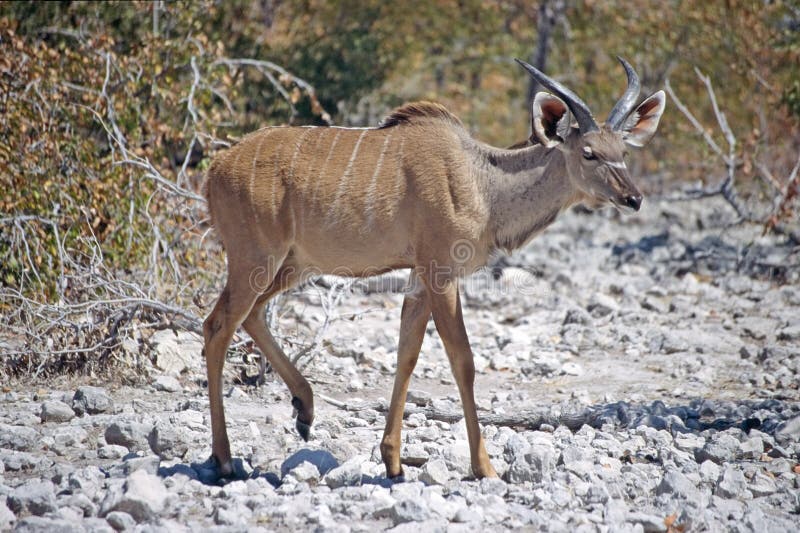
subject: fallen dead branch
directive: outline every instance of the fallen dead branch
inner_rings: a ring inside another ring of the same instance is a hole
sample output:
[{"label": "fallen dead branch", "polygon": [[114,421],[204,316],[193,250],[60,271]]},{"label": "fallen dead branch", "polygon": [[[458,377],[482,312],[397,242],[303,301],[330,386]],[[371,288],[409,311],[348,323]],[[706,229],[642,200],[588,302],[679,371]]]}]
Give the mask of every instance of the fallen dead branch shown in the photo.
[{"label": "fallen dead branch", "polygon": [[[676,433],[709,429],[723,430],[734,427],[748,431],[762,426],[762,421],[757,418],[703,418],[699,412],[689,406],[676,406],[669,408],[659,400],[647,405],[620,402],[581,407],[562,405],[560,410],[549,407],[516,410],[512,413],[496,413],[483,411],[478,413],[481,424],[533,430],[552,430],[558,427],[565,427],[572,431],[577,431],[585,425],[597,429],[609,424],[625,427],[636,427],[640,425],[669,429]],[[444,402],[440,405],[434,402],[421,405],[406,403],[404,410],[404,418],[414,414],[422,414],[428,419],[453,424],[463,419],[463,412],[457,405]],[[383,399],[376,401],[345,402],[323,395],[319,395],[323,401],[348,412],[356,412],[369,409],[383,413],[388,412],[388,402]]]}]

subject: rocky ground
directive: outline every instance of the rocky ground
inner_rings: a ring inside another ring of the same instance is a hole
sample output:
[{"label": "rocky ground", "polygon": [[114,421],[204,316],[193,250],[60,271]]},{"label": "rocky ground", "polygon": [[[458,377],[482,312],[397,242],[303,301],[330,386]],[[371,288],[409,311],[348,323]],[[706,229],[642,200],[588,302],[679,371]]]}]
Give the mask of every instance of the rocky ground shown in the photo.
[{"label": "rocky ground", "polygon": [[[357,285],[330,313],[335,318],[320,345],[322,353],[303,362],[317,397],[317,418],[311,440],[303,443],[294,429],[288,391],[273,374],[262,387],[236,384],[243,368],[253,375],[257,367],[231,359],[226,371],[228,427],[241,479],[218,484],[206,460],[210,450],[209,418],[199,340],[191,334],[161,331],[148,340],[160,355],[148,385],[135,387],[66,378],[43,385],[20,382],[7,385],[0,396],[0,529],[27,531],[251,529],[349,531],[471,531],[479,528],[557,531],[796,531],[800,520],[800,251],[760,235],[760,228],[726,228],[727,208],[710,200],[694,204],[647,203],[641,215],[625,219],[613,213],[568,213],[526,249],[464,282],[465,320],[472,339],[478,372],[476,390],[487,450],[503,480],[471,480],[465,431],[455,388],[441,344],[431,323],[412,386],[403,438],[404,482],[387,481],[377,450],[392,381],[401,296],[394,276]],[[311,339],[325,318],[319,290],[310,289],[283,302],[276,317],[289,354],[298,352],[297,341]]]}]

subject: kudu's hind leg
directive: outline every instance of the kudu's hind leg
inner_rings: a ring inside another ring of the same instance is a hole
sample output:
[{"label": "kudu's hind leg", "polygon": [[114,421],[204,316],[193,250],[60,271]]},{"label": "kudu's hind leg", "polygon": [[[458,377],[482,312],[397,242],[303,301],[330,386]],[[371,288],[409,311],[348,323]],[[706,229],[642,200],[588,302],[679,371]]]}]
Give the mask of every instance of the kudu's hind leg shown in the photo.
[{"label": "kudu's hind leg", "polygon": [[213,310],[203,324],[205,342],[203,352],[206,360],[209,400],[211,416],[212,438],[212,456],[219,465],[221,476],[229,476],[232,472],[230,444],[227,436],[222,393],[222,375],[227,349],[234,333],[253,306],[258,293],[251,287],[250,274],[254,269],[238,267],[230,263],[227,282]]},{"label": "kudu's hind leg", "polygon": [[292,404],[297,412],[296,427],[303,440],[308,440],[311,426],[314,416],[313,392],[309,383],[299,372],[277,343],[267,327],[264,314],[266,305],[270,298],[282,291],[294,286],[298,281],[295,276],[297,269],[292,267],[283,266],[279,271],[272,285],[258,299],[242,325],[245,330],[255,342],[263,354],[287,386],[293,396]]},{"label": "kudu's hind leg", "polygon": [[402,309],[396,375],[384,432],[380,447],[382,459],[386,467],[387,477],[391,478],[403,475],[400,459],[401,434],[404,409],[410,379],[417,362],[427,323],[431,313],[427,293],[424,286],[412,270],[409,282],[411,291],[405,296]]}]

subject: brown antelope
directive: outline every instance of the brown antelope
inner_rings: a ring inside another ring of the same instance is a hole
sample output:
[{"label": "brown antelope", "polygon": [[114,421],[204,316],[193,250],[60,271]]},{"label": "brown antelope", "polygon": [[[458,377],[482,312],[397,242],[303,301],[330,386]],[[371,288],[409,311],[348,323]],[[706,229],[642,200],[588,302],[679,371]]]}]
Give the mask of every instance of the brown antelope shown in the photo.
[{"label": "brown antelope", "polygon": [[241,324],[291,391],[298,432],[306,440],[314,415],[312,388],[286,356],[266,326],[264,310],[269,299],[314,274],[372,275],[394,269],[411,268],[408,292],[402,306],[396,377],[380,449],[388,477],[401,476],[400,436],[407,389],[431,314],[446,351],[463,405],[473,472],[477,478],[497,476],[484,447],[475,406],[473,357],[462,317],[458,278],[486,264],[493,251],[518,249],[553,222],[561,211],[578,202],[594,208],[609,204],[623,210],[638,211],[643,197],[630,178],[624,159],[627,145],[642,146],[654,135],[665,104],[664,91],[656,92],[633,110],[639,95],[639,79],[631,66],[622,59],[629,85],[603,125],[597,124],[586,104],[571,91],[523,61],[516,60],[550,93],[539,92],[532,103],[532,140],[514,150],[494,148],[473,139],[458,119],[438,103],[420,102],[398,107],[377,128],[295,127],[268,127],[250,134],[214,160],[208,172],[205,194],[212,219],[227,252],[228,282],[204,325],[205,346],[212,429],[212,455],[224,477],[233,472],[223,408],[222,371],[227,348],[237,327]]}]

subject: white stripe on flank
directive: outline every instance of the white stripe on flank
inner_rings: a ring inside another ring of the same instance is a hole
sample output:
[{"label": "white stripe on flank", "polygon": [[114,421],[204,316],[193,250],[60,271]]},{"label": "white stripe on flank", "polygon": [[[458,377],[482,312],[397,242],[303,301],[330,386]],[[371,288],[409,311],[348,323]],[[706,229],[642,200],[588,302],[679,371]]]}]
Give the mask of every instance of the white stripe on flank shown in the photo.
[{"label": "white stripe on flank", "polygon": [[336,145],[341,134],[341,130],[336,132],[336,133],[330,147],[329,152],[318,174],[315,185],[313,190],[312,199],[312,203],[315,201],[322,181],[327,179],[326,172],[330,161],[334,152]]},{"label": "white stripe on flank", "polygon": [[403,169],[404,165],[403,156],[403,152],[405,139],[402,138],[398,153],[397,162],[397,176],[395,186],[395,195],[394,197],[395,201],[399,203],[400,201],[399,195],[402,183],[403,177]]},{"label": "white stripe on flank", "polygon": [[358,153],[359,148],[363,138],[366,134],[368,130],[364,130],[359,136],[352,152],[343,176],[342,183],[348,177],[352,169],[353,165]]},{"label": "white stripe on flank", "polygon": [[[315,165],[318,165],[320,158],[316,157],[321,141],[324,136],[324,133],[330,128],[320,128],[315,136],[313,147],[310,151],[310,156],[307,167],[305,168],[306,184],[305,189],[304,187],[305,194],[312,194],[311,200],[313,204],[313,192],[316,185],[315,180],[314,169]],[[297,215],[299,219],[299,225],[298,234],[302,234],[305,228],[305,217],[301,214]]]},{"label": "white stripe on flank", "polygon": [[367,190],[365,209],[367,213],[366,229],[370,228],[373,220],[376,200],[377,186],[378,177],[381,170],[383,161],[388,148],[391,136],[391,132],[389,132],[385,139],[373,174]]},{"label": "white stripe on flank", "polygon": [[320,128],[317,135],[316,135],[313,147],[310,151],[311,157],[310,156],[308,166],[306,170],[307,179],[312,180],[313,176],[315,164],[319,162],[320,158],[316,157],[315,154],[318,154],[318,150],[320,145],[321,140],[324,138],[324,134],[331,128]]},{"label": "white stripe on flank", "polygon": [[331,220],[336,214],[341,199],[344,195],[348,178],[351,174],[354,163],[358,154],[359,148],[362,141],[368,130],[364,130],[359,136],[356,142],[347,165],[337,188],[337,192],[328,214],[328,220]]},{"label": "white stripe on flank", "polygon": [[281,179],[279,171],[279,165],[281,144],[275,146],[275,151],[273,155],[273,177],[271,185],[271,191],[270,200],[271,212],[273,216],[273,219],[277,219],[278,215],[277,210],[277,190]]},{"label": "white stripe on flank", "polygon": [[297,157],[304,143],[305,139],[312,130],[313,129],[307,129],[300,137],[296,144],[296,145],[290,164],[289,173],[290,171],[289,180],[290,182],[294,177],[294,169]]},{"label": "white stripe on flank", "polygon": [[254,183],[255,182],[257,162],[259,158],[261,150],[265,140],[274,130],[269,130],[264,133],[257,146],[256,152],[252,162],[251,174],[249,188],[249,198],[252,204],[254,216],[257,223],[259,218],[254,199],[255,195]]},{"label": "white stripe on flank", "polygon": [[627,167],[624,161],[620,162],[613,162],[607,161],[605,164],[610,167],[620,169],[626,169]]}]

